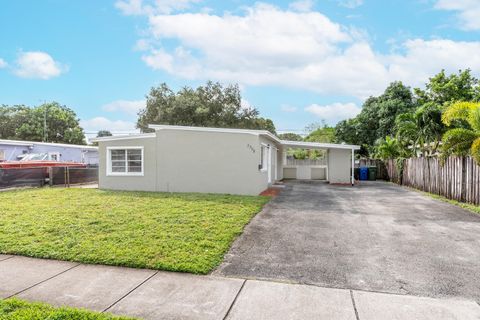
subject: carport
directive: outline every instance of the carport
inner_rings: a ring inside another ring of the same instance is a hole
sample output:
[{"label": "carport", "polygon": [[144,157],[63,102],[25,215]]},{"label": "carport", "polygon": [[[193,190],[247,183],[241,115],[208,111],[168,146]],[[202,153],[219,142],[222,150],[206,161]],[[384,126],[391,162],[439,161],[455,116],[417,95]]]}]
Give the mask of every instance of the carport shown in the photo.
[{"label": "carport", "polygon": [[[283,153],[283,179],[311,180],[324,180],[336,184],[354,184],[354,156],[355,150],[359,150],[361,146],[353,145],[310,142],[288,141],[282,141]],[[313,160],[309,159],[301,160],[294,159],[287,157],[287,151],[289,148],[294,149],[319,150],[323,156],[318,159]]]}]

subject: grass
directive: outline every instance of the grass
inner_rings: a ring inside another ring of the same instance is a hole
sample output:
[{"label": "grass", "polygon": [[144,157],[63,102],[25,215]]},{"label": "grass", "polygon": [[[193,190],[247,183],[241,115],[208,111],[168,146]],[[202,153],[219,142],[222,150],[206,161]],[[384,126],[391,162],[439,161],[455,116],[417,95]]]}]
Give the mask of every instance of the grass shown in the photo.
[{"label": "grass", "polygon": [[443,196],[415,189],[412,189],[426,195],[434,199],[449,203],[460,207],[474,213],[479,214],[480,214],[480,206],[479,206],[472,204],[461,202],[455,200],[449,199]]},{"label": "grass", "polygon": [[101,313],[84,310],[65,307],[57,308],[47,304],[41,303],[34,303],[28,302],[13,298],[15,299],[0,300],[0,319],[5,320],[68,320],[125,320],[129,319],[133,320],[133,318],[118,317],[105,313]]},{"label": "grass", "polygon": [[86,189],[41,188],[0,192],[0,253],[91,263],[187,272],[205,274],[214,269],[220,262],[233,241],[242,231],[244,227],[270,198],[263,197],[202,194],[179,194],[106,191]]}]

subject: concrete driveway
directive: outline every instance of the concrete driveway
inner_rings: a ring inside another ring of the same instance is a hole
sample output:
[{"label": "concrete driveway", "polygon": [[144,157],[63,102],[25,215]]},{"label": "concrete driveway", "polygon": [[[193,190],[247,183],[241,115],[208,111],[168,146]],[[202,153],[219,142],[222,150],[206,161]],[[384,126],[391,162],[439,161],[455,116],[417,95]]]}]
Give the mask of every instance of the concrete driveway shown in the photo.
[{"label": "concrete driveway", "polygon": [[224,262],[215,272],[220,275],[259,279],[273,279],[290,282],[313,284],[331,287],[435,297],[461,297],[480,301],[480,217],[457,207],[389,183],[377,182],[366,182],[354,187],[333,186],[324,183],[288,182],[284,191],[253,219],[228,253]]}]

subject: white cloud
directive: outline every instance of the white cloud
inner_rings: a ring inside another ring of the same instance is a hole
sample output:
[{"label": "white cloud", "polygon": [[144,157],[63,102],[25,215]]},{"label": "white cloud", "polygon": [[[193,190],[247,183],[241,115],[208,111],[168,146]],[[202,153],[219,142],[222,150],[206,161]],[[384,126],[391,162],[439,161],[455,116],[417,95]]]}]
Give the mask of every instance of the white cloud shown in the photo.
[{"label": "white cloud", "polygon": [[362,109],[354,103],[335,103],[331,104],[322,106],[317,104],[313,104],[306,107],[305,110],[306,111],[313,114],[319,118],[324,120],[328,123],[335,124],[339,121],[346,119],[355,117]]},{"label": "white cloud", "polygon": [[107,130],[113,133],[129,133],[138,132],[138,129],[135,129],[135,123],[127,121],[119,120],[111,120],[107,118],[103,117],[96,117],[94,118],[80,121],[81,127],[87,132],[97,132],[100,130]]},{"label": "white cloud", "polygon": [[242,98],[241,101],[241,108],[246,110],[250,110],[250,109],[254,108],[248,100]]},{"label": "white cloud", "polygon": [[164,14],[169,14],[175,11],[184,10],[190,7],[192,4],[200,2],[200,0],[153,0],[148,1],[138,0],[119,0],[115,2],[115,7],[120,10],[123,14],[128,15],[141,15]]},{"label": "white cloud", "polygon": [[[320,12],[301,12],[286,10],[267,4],[258,4],[247,8],[244,14],[238,15],[227,13],[221,15],[202,13],[160,14],[149,16],[149,33],[141,38],[149,44],[142,46],[144,53],[142,58],[149,67],[189,80],[202,80],[209,79],[246,85],[269,85],[305,89],[320,93],[353,96],[361,99],[381,93],[389,82],[402,79],[407,85],[420,86],[441,69],[453,72],[470,67],[477,76],[480,69],[479,42],[459,42],[443,39],[432,40],[414,39],[396,44],[397,50],[390,54],[382,54],[375,51],[362,33],[334,22]],[[173,48],[162,46],[166,41],[176,44]]]},{"label": "white cloud", "polygon": [[292,106],[288,105],[283,105],[282,104],[281,109],[283,112],[292,113],[297,111],[297,107]]},{"label": "white cloud", "polygon": [[0,69],[4,68],[8,65],[6,61],[1,58],[0,59]]},{"label": "white cloud", "polygon": [[289,8],[292,10],[300,12],[306,12],[311,11],[314,5],[314,1],[312,0],[298,0],[300,1],[296,1],[289,4]]},{"label": "white cloud", "polygon": [[138,112],[146,106],[146,101],[144,100],[118,100],[111,102],[102,106],[103,111],[114,112],[123,112],[132,115],[137,115]]},{"label": "white cloud", "polygon": [[362,5],[363,4],[363,0],[338,0],[339,5],[340,5],[347,8],[352,9],[353,9]]},{"label": "white cloud", "polygon": [[458,12],[458,17],[460,20],[462,29],[469,30],[480,30],[480,1],[476,0],[438,0],[435,5],[435,8],[441,10],[454,11]]},{"label": "white cloud", "polygon": [[48,54],[44,52],[36,51],[32,51],[30,52],[21,52],[18,56],[16,62],[17,66],[14,72],[17,76],[25,78],[35,78],[42,79],[46,80],[51,78],[56,77],[63,73],[67,71],[67,68],[58,62],[57,62]]}]

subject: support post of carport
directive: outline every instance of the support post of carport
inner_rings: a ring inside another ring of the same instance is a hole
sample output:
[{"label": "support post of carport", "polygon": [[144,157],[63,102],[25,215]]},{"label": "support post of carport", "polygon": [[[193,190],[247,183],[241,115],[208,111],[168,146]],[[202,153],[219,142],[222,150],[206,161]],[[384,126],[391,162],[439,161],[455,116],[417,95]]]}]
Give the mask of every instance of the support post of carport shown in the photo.
[{"label": "support post of carport", "polygon": [[354,150],[352,147],[351,167],[351,181],[353,187],[354,185],[354,181],[355,183],[354,176]]}]

